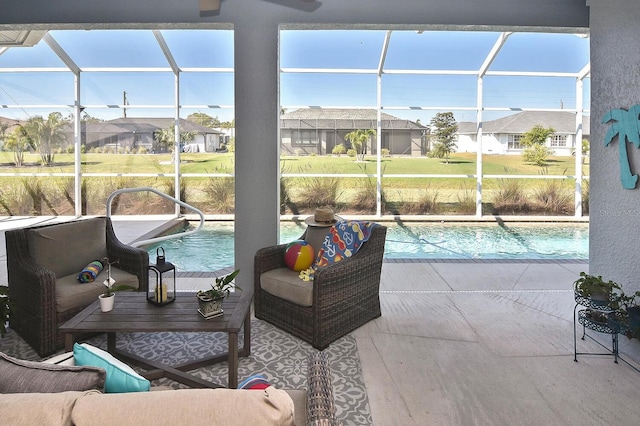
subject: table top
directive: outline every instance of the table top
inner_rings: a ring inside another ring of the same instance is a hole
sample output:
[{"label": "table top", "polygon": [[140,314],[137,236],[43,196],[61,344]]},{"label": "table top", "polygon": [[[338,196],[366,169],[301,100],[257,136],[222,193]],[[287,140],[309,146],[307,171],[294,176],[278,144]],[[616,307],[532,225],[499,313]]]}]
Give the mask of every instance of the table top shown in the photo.
[{"label": "table top", "polygon": [[230,294],[223,302],[223,315],[215,318],[205,319],[198,311],[198,304],[196,295],[191,293],[186,294],[177,293],[175,301],[163,306],[157,306],[146,301],[146,293],[142,292],[117,292],[113,310],[109,312],[101,312],[98,299],[93,303],[61,326],[59,330],[64,333],[107,332],[155,332],[168,331],[191,332],[239,332],[250,308],[252,295],[239,292]]}]

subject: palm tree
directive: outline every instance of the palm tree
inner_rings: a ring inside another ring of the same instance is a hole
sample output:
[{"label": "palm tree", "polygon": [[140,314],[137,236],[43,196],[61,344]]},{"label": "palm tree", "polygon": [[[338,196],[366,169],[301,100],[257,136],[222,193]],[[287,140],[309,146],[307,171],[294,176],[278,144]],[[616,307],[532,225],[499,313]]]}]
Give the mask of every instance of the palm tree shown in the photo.
[{"label": "palm tree", "polygon": [[24,126],[25,130],[33,145],[38,151],[40,155],[42,165],[48,166],[53,163],[55,150],[65,139],[63,128],[67,123],[60,112],[51,112],[45,121],[41,116],[31,117]]},{"label": "palm tree", "polygon": [[616,136],[618,136],[620,171],[620,175],[623,188],[628,189],[634,189],[638,179],[638,175],[632,175],[627,151],[626,142],[633,143],[638,148],[640,148],[640,135],[638,131],[640,111],[640,105],[635,105],[628,110],[620,109],[615,109],[611,110],[604,115],[602,122],[604,124],[614,121],[611,125],[605,136],[605,146],[608,146]]},{"label": "palm tree", "polygon": [[376,135],[376,130],[372,129],[357,129],[345,135],[345,139],[349,140],[349,141],[356,150],[357,156],[358,161],[364,161],[364,156],[366,152],[366,145],[370,138]]},{"label": "palm tree", "polygon": [[22,167],[24,160],[24,153],[31,148],[35,148],[26,130],[22,125],[19,125],[14,128],[13,132],[9,134],[5,137],[4,147],[13,151],[14,162],[17,167]]}]

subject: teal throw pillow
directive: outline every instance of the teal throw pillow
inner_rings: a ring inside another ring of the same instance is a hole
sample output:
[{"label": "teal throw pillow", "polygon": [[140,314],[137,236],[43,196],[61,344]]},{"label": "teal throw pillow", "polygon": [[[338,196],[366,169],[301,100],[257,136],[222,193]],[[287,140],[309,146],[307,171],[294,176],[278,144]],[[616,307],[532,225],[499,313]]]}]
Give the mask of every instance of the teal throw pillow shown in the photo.
[{"label": "teal throw pillow", "polygon": [[94,366],[102,368],[106,370],[105,393],[119,393],[149,391],[151,382],[135,372],[131,367],[120,361],[107,352],[85,343],[81,344],[75,343],[73,350],[76,365],[85,365]]}]

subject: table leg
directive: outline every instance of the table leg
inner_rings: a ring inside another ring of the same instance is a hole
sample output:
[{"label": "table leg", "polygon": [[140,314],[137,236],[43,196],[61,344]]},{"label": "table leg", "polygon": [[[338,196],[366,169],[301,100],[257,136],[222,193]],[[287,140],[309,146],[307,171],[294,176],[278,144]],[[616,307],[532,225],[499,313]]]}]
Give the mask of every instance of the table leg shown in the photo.
[{"label": "table leg", "polygon": [[73,333],[65,333],[64,340],[65,338],[65,351],[68,352],[72,351],[73,349],[74,341],[74,337]]},{"label": "table leg", "polygon": [[107,350],[109,353],[113,353],[115,351],[116,347],[116,337],[115,333],[111,332],[107,333]]},{"label": "table leg", "polygon": [[242,356],[248,357],[251,353],[251,312],[250,308],[244,321],[243,328],[244,355]]},{"label": "table leg", "polygon": [[237,332],[229,332],[228,335],[228,388],[233,389],[237,388],[238,382],[238,336]]}]

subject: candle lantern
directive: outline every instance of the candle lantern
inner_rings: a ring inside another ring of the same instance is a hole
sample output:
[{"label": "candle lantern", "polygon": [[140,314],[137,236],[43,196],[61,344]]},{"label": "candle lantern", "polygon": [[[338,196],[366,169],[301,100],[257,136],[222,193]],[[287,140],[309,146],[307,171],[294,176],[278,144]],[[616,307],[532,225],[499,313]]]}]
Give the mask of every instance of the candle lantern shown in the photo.
[{"label": "candle lantern", "polygon": [[148,270],[148,277],[149,287],[147,295],[147,301],[158,306],[163,306],[175,301],[176,293],[176,284],[175,267],[172,263],[165,261],[165,253],[163,248],[159,247],[156,252],[157,253],[156,264],[150,264]]}]

